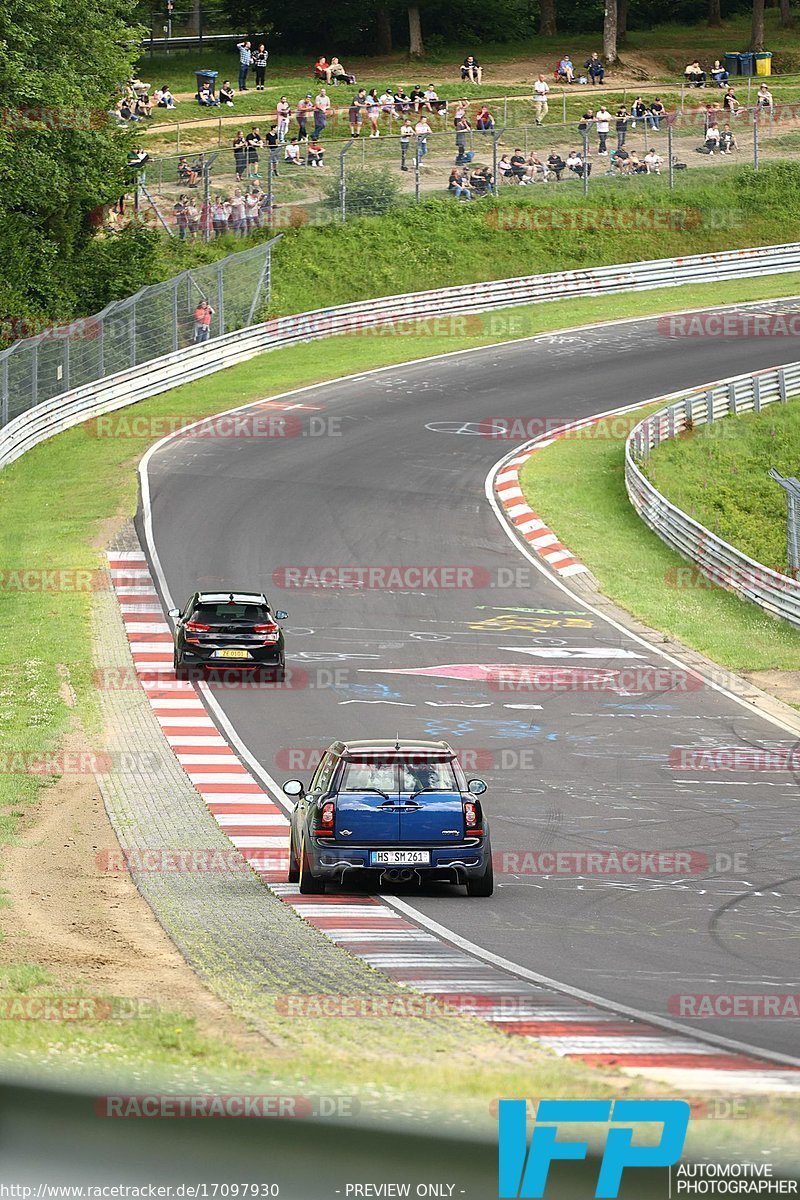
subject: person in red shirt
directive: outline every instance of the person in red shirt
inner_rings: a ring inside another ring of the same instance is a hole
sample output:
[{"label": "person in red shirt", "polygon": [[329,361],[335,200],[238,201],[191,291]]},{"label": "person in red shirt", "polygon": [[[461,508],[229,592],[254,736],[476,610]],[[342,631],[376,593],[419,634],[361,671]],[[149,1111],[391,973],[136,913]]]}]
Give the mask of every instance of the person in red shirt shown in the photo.
[{"label": "person in red shirt", "polygon": [[215,311],[211,306],[207,299],[203,299],[195,310],[193,315],[194,319],[194,334],[193,339],[194,343],[200,343],[209,340],[211,322]]}]

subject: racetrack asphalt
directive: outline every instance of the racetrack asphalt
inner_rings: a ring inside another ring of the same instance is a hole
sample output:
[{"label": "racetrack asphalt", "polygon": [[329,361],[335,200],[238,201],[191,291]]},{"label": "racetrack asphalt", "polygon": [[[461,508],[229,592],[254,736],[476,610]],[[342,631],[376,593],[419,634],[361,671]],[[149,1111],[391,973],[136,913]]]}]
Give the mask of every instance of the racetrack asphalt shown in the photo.
[{"label": "racetrack asphalt", "polygon": [[[534,420],[529,437],[556,420],[567,421],[800,357],[791,338],[668,338],[651,319],[563,333],[360,375],[282,398],[266,411],[290,409],[297,437],[183,437],[165,442],[148,463],[154,542],[171,598],[181,605],[196,588],[257,588],[286,610],[287,657],[297,686],[279,689],[215,686],[213,694],[242,741],[274,779],[310,778],[313,754],[337,738],[395,736],[447,739],[487,783],[494,855],[512,853],[491,900],[469,900],[456,888],[400,889],[395,893],[422,916],[521,966],[610,1001],[676,1019],[690,1032],[714,1033],[784,1055],[798,1054],[797,1020],[753,1017],[690,1019],[682,996],[712,993],[775,997],[798,991],[798,787],[790,770],[696,771],[679,751],[731,746],[791,750],[793,735],[712,688],[684,691],[641,683],[666,661],[605,621],[530,565],[506,537],[483,493],[487,472],[515,444],[479,435],[493,416]],[[543,873],[541,853],[617,851],[687,853],[691,867],[666,874]],[[492,682],[492,668],[644,669],[638,686],[607,690],[504,690]],[[401,568],[405,575],[350,576],[342,586],[314,586],[313,568]],[[451,587],[444,567],[460,568],[467,586]],[[414,583],[416,567],[434,568],[425,587]],[[785,301],[747,308],[747,312],[784,310]],[[271,357],[263,358],[266,391]]]}]

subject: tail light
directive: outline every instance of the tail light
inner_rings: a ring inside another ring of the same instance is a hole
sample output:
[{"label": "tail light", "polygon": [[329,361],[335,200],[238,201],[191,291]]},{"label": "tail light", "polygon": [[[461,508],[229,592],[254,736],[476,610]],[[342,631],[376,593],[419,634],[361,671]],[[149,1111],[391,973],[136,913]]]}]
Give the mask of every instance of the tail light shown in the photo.
[{"label": "tail light", "polygon": [[464,801],[463,807],[466,837],[483,837],[484,831],[481,825],[481,814],[478,805],[472,801]]},{"label": "tail light", "polygon": [[269,624],[261,624],[253,626],[253,632],[258,633],[263,635],[263,641],[267,643],[271,642],[275,642],[279,640],[279,629],[277,625],[271,623]]},{"label": "tail light", "polygon": [[331,801],[326,801],[319,811],[315,831],[318,837],[333,836],[334,829],[335,809],[335,804]]},{"label": "tail light", "polygon": [[211,626],[197,621],[188,621],[185,626],[185,631],[198,632],[208,632],[211,630]]}]

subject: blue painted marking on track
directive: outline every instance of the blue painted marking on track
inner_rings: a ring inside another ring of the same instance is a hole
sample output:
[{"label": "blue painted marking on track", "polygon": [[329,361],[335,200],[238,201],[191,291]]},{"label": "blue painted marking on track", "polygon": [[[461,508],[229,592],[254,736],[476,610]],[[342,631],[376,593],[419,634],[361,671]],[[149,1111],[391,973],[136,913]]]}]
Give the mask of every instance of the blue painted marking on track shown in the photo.
[{"label": "blue painted marking on track", "polygon": [[347,692],[361,699],[401,699],[401,693],[393,690],[388,684],[378,682],[370,683],[354,683],[335,686],[334,690]]},{"label": "blue painted marking on track", "polygon": [[[486,734],[487,738],[504,740],[517,739],[528,739],[544,733],[543,726],[519,721],[504,719],[477,718],[468,720],[455,720],[423,718],[425,734],[435,738],[461,737],[477,732],[480,727],[488,728]],[[555,733],[545,733],[546,740],[555,741],[559,735]]]}]

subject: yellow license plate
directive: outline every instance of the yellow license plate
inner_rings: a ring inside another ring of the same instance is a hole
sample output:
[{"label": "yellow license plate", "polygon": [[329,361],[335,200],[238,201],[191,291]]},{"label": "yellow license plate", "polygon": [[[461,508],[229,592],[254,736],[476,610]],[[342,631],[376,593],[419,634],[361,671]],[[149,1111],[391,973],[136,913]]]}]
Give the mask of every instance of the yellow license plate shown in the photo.
[{"label": "yellow license plate", "polygon": [[214,657],[218,658],[233,659],[248,659],[251,657],[248,651],[236,649],[223,649],[215,652]]}]

